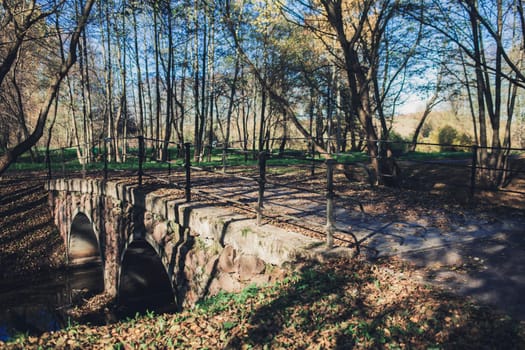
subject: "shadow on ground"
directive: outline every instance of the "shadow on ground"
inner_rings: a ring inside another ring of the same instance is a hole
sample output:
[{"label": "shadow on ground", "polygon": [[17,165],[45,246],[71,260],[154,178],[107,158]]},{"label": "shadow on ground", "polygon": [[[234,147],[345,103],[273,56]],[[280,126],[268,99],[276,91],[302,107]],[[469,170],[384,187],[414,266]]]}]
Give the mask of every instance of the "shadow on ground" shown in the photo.
[{"label": "shadow on ground", "polygon": [[460,295],[472,297],[479,302],[493,305],[512,316],[525,322],[525,302],[523,298],[525,291],[525,237],[521,231],[510,232],[499,233],[489,238],[407,255],[406,258],[422,268],[425,279],[433,283],[444,287]]}]

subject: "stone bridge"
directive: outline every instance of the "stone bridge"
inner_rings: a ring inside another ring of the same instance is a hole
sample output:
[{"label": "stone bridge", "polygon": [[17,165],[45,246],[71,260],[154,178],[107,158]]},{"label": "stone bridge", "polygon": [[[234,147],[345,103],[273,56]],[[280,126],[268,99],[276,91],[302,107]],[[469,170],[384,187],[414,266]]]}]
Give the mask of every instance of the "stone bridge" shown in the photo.
[{"label": "stone bridge", "polygon": [[[122,181],[106,181],[91,179],[59,179],[48,182],[49,200],[55,221],[65,245],[69,264],[102,263],[105,292],[113,296],[133,298],[133,291],[138,294],[169,290],[171,299],[181,308],[191,306],[203,297],[215,294],[220,290],[238,291],[248,284],[269,282],[285,263],[293,262],[297,257],[318,258],[324,256],[327,252],[320,241],[270,225],[257,226],[255,221],[226,207],[200,202],[186,202],[179,193],[165,189],[149,190],[141,189]],[[329,252],[340,254],[339,248]]]}]

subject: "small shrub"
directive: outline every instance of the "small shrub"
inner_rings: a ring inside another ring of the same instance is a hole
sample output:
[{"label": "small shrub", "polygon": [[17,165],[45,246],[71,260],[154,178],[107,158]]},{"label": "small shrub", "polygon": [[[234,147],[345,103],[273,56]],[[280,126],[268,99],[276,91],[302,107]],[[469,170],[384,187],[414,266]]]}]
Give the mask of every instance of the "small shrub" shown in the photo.
[{"label": "small shrub", "polygon": [[424,138],[428,138],[433,130],[433,128],[431,124],[429,123],[425,123],[422,128],[421,131],[421,136]]},{"label": "small shrub", "polygon": [[[461,133],[463,134],[458,135],[456,139],[457,144],[462,145],[469,146],[473,144],[473,140],[471,136],[470,135],[466,133]],[[467,151],[470,149],[466,147],[465,147],[460,150],[462,151]]]},{"label": "small shrub", "polygon": [[402,136],[395,132],[390,132],[389,137],[389,143],[390,149],[395,157],[398,157],[407,152],[408,148],[408,141],[402,137]]},{"label": "small shrub", "polygon": [[452,147],[446,147],[444,146],[452,145],[454,142],[458,134],[456,130],[456,129],[449,125],[446,125],[439,130],[438,137],[438,143],[442,145],[443,145],[441,149],[443,151],[450,151]]},{"label": "small shrub", "polygon": [[467,146],[471,145],[473,141],[471,136],[464,132],[460,133],[453,127],[449,125],[446,125],[439,130],[438,137],[438,143],[442,145],[440,148],[441,152],[449,152],[468,151],[468,147],[457,147],[457,145],[463,145]]}]

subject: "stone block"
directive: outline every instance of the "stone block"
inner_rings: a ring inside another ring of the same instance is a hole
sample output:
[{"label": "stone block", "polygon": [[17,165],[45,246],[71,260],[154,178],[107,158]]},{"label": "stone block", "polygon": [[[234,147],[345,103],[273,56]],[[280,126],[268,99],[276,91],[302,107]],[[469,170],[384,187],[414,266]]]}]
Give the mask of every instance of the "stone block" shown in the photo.
[{"label": "stone block", "polygon": [[235,264],[239,273],[241,281],[248,281],[253,277],[257,275],[263,274],[265,270],[265,265],[264,261],[257,257],[253,255],[243,255],[236,258]]},{"label": "stone block", "polygon": [[227,273],[231,273],[235,271],[236,271],[235,260],[236,256],[236,252],[234,248],[229,245],[224,248],[219,257],[218,267],[219,271]]},{"label": "stone block", "polygon": [[164,252],[166,260],[168,264],[171,260],[174,253],[177,253],[175,252],[174,251],[174,246],[172,242],[171,241],[167,241],[164,248]]},{"label": "stone block", "polygon": [[195,292],[191,290],[189,290],[185,293],[183,305],[183,308],[189,308],[193,307],[198,300],[199,299]]},{"label": "stone block", "polygon": [[260,275],[252,276],[249,281],[250,284],[254,284],[258,286],[261,286],[269,284],[271,280],[271,276],[262,274]]},{"label": "stone block", "polygon": [[168,241],[176,243],[180,240],[182,232],[181,228],[179,225],[172,221],[168,221],[167,224],[166,222],[168,231],[167,233],[168,237],[166,238],[166,242]]},{"label": "stone block", "polygon": [[195,252],[193,251],[188,252],[188,253],[185,258],[184,267],[184,272],[188,281],[193,281],[194,271],[194,270],[196,263]]},{"label": "stone block", "polygon": [[104,188],[103,187],[104,192],[103,195],[108,196],[114,198],[118,198],[117,193],[117,187],[116,183],[111,182],[107,182]]},{"label": "stone block", "polygon": [[146,210],[150,211],[156,214],[165,218],[167,217],[166,208],[166,200],[164,197],[156,195],[148,195],[146,198]]},{"label": "stone block", "polygon": [[218,291],[233,292],[239,292],[242,290],[242,286],[238,279],[236,278],[235,274],[231,274],[223,273],[218,276],[219,277],[213,281],[215,282],[216,280],[216,284],[213,289],[217,289]]},{"label": "stone block", "polygon": [[216,256],[210,258],[205,267],[204,272],[206,276],[209,276],[216,277],[212,275],[218,274],[217,273],[218,257],[219,256]]},{"label": "stone block", "polygon": [[208,297],[216,295],[220,292],[220,287],[219,283],[217,279],[214,279],[210,284],[209,288],[208,289],[208,294],[205,296],[202,297]]},{"label": "stone block", "polygon": [[153,227],[154,221],[152,213],[149,212],[145,212],[144,215],[144,225],[147,232],[151,232]]},{"label": "stone block", "polygon": [[179,223],[179,215],[178,208],[181,204],[185,203],[185,200],[179,199],[175,200],[168,200],[166,203],[166,218],[167,220]]},{"label": "stone block", "polygon": [[168,232],[168,227],[166,222],[162,222],[155,225],[152,236],[155,241],[159,244],[162,244]]},{"label": "stone block", "polygon": [[206,256],[206,252],[201,250],[197,250],[196,252],[195,250],[195,258],[194,265],[193,267],[195,271],[199,271],[199,273],[203,273],[201,272],[203,271],[207,261]]}]

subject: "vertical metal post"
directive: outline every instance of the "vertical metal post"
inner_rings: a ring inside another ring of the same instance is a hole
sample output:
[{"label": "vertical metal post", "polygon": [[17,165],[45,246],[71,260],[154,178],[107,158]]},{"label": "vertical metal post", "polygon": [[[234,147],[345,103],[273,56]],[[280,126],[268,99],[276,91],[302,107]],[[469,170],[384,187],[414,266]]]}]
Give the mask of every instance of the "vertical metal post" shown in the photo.
[{"label": "vertical metal post", "polygon": [[108,138],[104,139],[104,180],[107,180],[108,178],[108,144],[107,146]]},{"label": "vertical metal post", "polygon": [[185,164],[184,162],[185,170],[185,175],[186,179],[185,188],[185,197],[187,202],[191,202],[191,164],[190,149],[191,145],[190,143],[186,143],[184,144],[185,150]]},{"label": "vertical metal post", "polygon": [[211,144],[208,144],[206,147],[207,151],[208,149],[207,157],[208,158],[206,158],[208,162],[211,162],[212,156],[212,149],[213,149]]},{"label": "vertical metal post", "polygon": [[[384,185],[384,184],[385,176],[384,178],[385,173],[383,171],[385,170],[382,164],[383,154],[384,156],[383,149],[383,144],[381,139],[376,140],[377,150],[375,162],[377,166],[377,175],[376,173],[377,178],[375,179],[376,185]],[[374,162],[374,159],[371,159],[372,162]]]},{"label": "vertical metal post", "polygon": [[139,165],[138,174],[138,186],[142,188],[143,180],[143,162],[145,155],[144,139],[143,135],[139,135],[141,136],[138,136],[138,167]]},{"label": "vertical metal post", "polygon": [[51,163],[50,152],[49,148],[46,148],[46,162],[48,174],[48,181],[50,181],[52,177]]},{"label": "vertical metal post", "polygon": [[333,173],[335,161],[336,160],[330,159],[326,161],[327,169],[327,178],[326,197],[327,201],[326,210],[326,226],[327,242],[327,246],[329,249],[333,247],[333,243],[334,239],[333,237],[335,230],[334,200],[335,196],[333,186]]},{"label": "vertical metal post", "polygon": [[471,196],[474,196],[475,192],[476,182],[477,166],[477,160],[478,146],[473,144],[472,149],[472,154],[471,175],[470,183],[471,191]]},{"label": "vertical metal post", "polygon": [[89,155],[90,149],[89,145],[87,143],[82,146],[84,146],[82,154],[83,154],[81,164],[81,174],[83,179],[85,179],[86,175],[86,165],[89,159]]},{"label": "vertical metal post", "polygon": [[314,177],[315,173],[315,145],[313,140],[314,139],[310,140],[311,154],[312,158],[311,167],[311,177]]},{"label": "vertical metal post", "polygon": [[223,149],[222,154],[222,163],[223,167],[222,168],[222,172],[225,173],[226,171],[226,158],[227,158],[226,154],[227,150],[226,145]]},{"label": "vertical metal post", "polygon": [[86,154],[85,153],[82,159],[82,171],[81,169],[82,178],[85,179],[86,175],[86,164],[88,157],[87,159],[88,155]]},{"label": "vertical metal post", "polygon": [[64,148],[61,148],[61,156],[62,172],[62,177],[65,178],[66,176],[65,163],[65,159]]},{"label": "vertical metal post", "polygon": [[258,193],[257,212],[257,224],[259,227],[262,223],[262,220],[264,204],[263,205],[264,198],[264,194],[266,179],[266,161],[267,155],[264,151],[259,153],[258,161],[259,169],[259,177],[258,181],[259,187]]},{"label": "vertical metal post", "polygon": [[128,151],[129,153],[129,147],[128,142],[129,144],[129,138],[127,137],[123,137],[124,144],[123,148],[123,152],[122,159],[124,163],[127,161]]},{"label": "vertical metal post", "polygon": [[168,184],[171,184],[172,166],[171,168],[171,153],[168,145],[167,149],[167,153],[168,171]]}]

